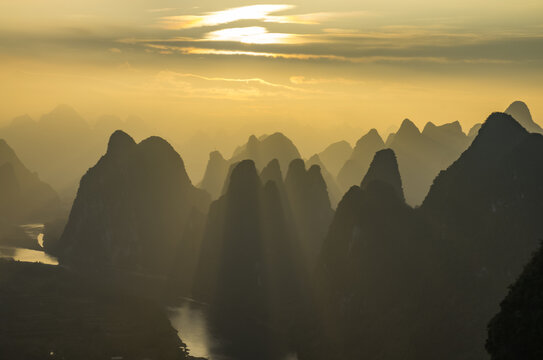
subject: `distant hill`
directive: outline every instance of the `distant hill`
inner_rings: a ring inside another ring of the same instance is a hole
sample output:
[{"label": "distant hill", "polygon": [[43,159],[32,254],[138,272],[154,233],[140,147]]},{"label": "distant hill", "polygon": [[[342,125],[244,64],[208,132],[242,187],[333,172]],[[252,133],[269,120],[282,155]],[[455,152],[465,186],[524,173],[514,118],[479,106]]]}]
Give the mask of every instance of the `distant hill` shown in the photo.
[{"label": "distant hill", "polygon": [[52,188],[47,184],[40,180],[37,174],[32,172],[25,167],[13,150],[4,140],[0,139],[0,210],[2,218],[18,222],[30,221],[39,219],[43,220],[53,214],[48,214],[48,212],[56,211],[59,204],[58,196]]},{"label": "distant hill", "polygon": [[327,168],[322,161],[319,155],[315,154],[306,161],[306,166],[310,167],[314,165],[318,166],[320,168],[321,174],[325,182],[331,206],[335,209],[339,201],[343,195],[342,191],[337,183],[336,178],[329,172]]},{"label": "distant hill", "polygon": [[102,116],[93,126],[88,122],[76,111],[68,105],[59,105],[50,112],[43,115],[36,121],[26,115],[13,119],[10,124],[0,129],[0,138],[6,139],[17,151],[23,162],[30,168],[39,173],[41,178],[52,186],[61,196],[69,201],[73,200],[79,179],[94,162],[106,145],[108,136],[115,130],[121,127],[140,136],[148,132],[146,126],[139,118],[129,117],[125,122],[114,116]]},{"label": "distant hill", "polygon": [[204,175],[203,179],[198,186],[200,188],[206,190],[210,194],[212,199],[217,199],[221,195],[225,180],[228,174],[229,164],[227,160],[226,161],[219,151],[214,151],[209,154],[209,159]]},{"label": "distant hill", "polygon": [[353,149],[349,143],[345,141],[339,141],[328,146],[321,152],[318,155],[320,159],[324,165],[328,170],[332,176],[336,177],[341,169],[341,168],[350,157]]},{"label": "distant hill", "polygon": [[337,178],[339,184],[342,190],[345,191],[355,184],[360,184],[369,167],[375,153],[385,147],[385,144],[376,129],[372,129],[365,135],[358,140],[349,159],[345,163],[339,172]]},{"label": "distant hill", "polygon": [[516,101],[509,105],[509,106],[505,111],[505,113],[509,114],[523,126],[528,132],[537,133],[543,133],[543,129],[537,124],[533,121],[532,116],[528,107],[524,102],[520,101]]},{"label": "distant hill", "polygon": [[217,191],[220,183],[220,190],[225,189],[225,183],[228,179],[229,173],[226,169],[243,160],[253,160],[258,171],[262,170],[264,166],[274,159],[278,160],[282,171],[286,171],[290,162],[294,159],[300,158],[300,154],[298,150],[291,140],[281,133],[275,133],[271,135],[265,135],[259,138],[253,135],[248,139],[247,143],[237,148],[231,158],[226,161],[226,164],[218,159],[217,152],[210,154],[210,159],[203,178],[200,184],[201,188],[207,191],[211,194],[213,199],[217,199],[222,192]]},{"label": "distant hill", "polygon": [[436,126],[429,122],[422,132],[410,121],[406,118],[398,131],[386,146],[394,150],[397,156],[404,187],[407,202],[412,205],[419,205],[424,200],[432,182],[439,172],[446,169],[469,145],[469,140],[463,132],[458,122]]}]

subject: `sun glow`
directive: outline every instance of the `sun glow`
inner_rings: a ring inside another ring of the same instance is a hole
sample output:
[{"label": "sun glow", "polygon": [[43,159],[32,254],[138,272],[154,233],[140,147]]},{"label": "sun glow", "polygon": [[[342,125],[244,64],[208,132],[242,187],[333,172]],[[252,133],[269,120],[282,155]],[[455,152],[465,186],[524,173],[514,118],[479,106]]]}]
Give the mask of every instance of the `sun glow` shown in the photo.
[{"label": "sun glow", "polygon": [[239,42],[247,44],[282,44],[295,43],[297,42],[295,36],[291,34],[281,33],[269,33],[265,28],[254,26],[256,27],[233,28],[219,30],[211,32],[206,35],[206,40],[217,41],[228,41]]},{"label": "sun glow", "polygon": [[290,16],[279,16],[269,15],[272,13],[288,10],[294,8],[294,5],[276,4],[261,4],[228,9],[216,12],[212,12],[202,15],[192,15],[170,16],[161,18],[161,21],[167,28],[180,29],[209,26],[213,26],[230,23],[242,20],[260,20],[265,22],[284,23],[288,23],[299,22],[308,23],[309,20],[298,19]]}]

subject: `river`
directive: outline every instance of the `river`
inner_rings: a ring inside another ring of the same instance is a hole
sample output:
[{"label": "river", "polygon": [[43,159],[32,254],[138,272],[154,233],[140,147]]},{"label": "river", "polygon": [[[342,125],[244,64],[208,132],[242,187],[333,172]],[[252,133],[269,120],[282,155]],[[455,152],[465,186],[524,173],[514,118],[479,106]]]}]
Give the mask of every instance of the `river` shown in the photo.
[{"label": "river", "polygon": [[[205,358],[209,360],[231,360],[221,353],[222,343],[218,337],[213,335],[208,324],[207,317],[207,306],[188,299],[183,298],[178,301],[176,305],[167,307],[167,313],[173,327],[177,330],[180,337],[187,346],[192,356]],[[37,262],[52,265],[59,265],[56,258],[47,254],[43,251],[9,247],[0,247],[0,258],[10,258],[17,261],[30,262]],[[26,233],[38,241],[41,247],[43,244],[43,224],[29,224],[21,226]],[[285,360],[296,360],[296,355],[289,355]]]}]

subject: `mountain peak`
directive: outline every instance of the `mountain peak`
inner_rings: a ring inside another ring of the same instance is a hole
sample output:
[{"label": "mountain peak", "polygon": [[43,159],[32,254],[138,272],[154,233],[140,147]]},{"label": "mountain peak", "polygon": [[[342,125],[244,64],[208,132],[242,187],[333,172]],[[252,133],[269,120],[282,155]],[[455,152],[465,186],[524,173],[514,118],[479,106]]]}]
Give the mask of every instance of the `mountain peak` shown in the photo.
[{"label": "mountain peak", "polygon": [[311,166],[308,171],[309,178],[318,177],[322,178],[321,169],[321,167],[317,164],[315,164]]},{"label": "mountain peak", "polygon": [[234,192],[239,193],[243,193],[248,190],[253,189],[259,186],[260,182],[257,172],[255,164],[253,160],[242,160],[234,167],[230,176],[227,193],[231,193]]},{"label": "mountain peak", "polygon": [[515,101],[504,111],[513,117],[517,121],[527,130],[530,132],[535,132],[542,133],[543,129],[537,124],[533,120],[530,111],[528,107],[525,102],[519,101]]},{"label": "mountain peak", "polygon": [[292,175],[298,176],[303,175],[305,172],[305,164],[303,160],[299,158],[292,160],[289,165],[287,173],[287,177],[294,176]]},{"label": "mountain peak", "polygon": [[70,106],[65,104],[61,104],[56,107],[49,113],[45,114],[41,117],[40,121],[47,123],[52,123],[60,125],[64,125],[83,124],[87,125],[87,123],[75,109]]},{"label": "mountain peak", "polygon": [[375,155],[368,171],[361,184],[361,189],[367,189],[370,183],[377,181],[386,183],[392,186],[400,199],[404,200],[404,196],[401,178],[395,153],[392,149],[384,149],[375,153]]},{"label": "mountain peak", "polygon": [[248,140],[247,145],[248,146],[256,144],[260,142],[256,136],[255,135],[251,135]]},{"label": "mountain peak", "polygon": [[526,129],[510,115],[505,113],[495,112],[490,115],[482,126],[475,141],[480,142],[487,140],[495,141],[500,141],[500,145],[503,141],[508,142],[508,139],[511,139],[519,135],[523,135],[527,133]]},{"label": "mountain peak", "polygon": [[428,121],[423,129],[423,133],[426,132],[436,129],[437,127],[434,123],[430,121],[429,123]]},{"label": "mountain peak", "polygon": [[117,130],[111,134],[109,141],[107,149],[107,153],[116,153],[132,146],[136,144],[133,138],[122,130]]},{"label": "mountain peak", "polygon": [[378,132],[375,128],[373,128],[369,131],[357,141],[355,149],[365,145],[368,144],[379,144],[379,146],[384,146],[384,143],[381,137]]},{"label": "mountain peak", "polygon": [[420,134],[420,130],[418,128],[412,121],[408,119],[404,119],[399,129],[396,134],[396,138],[397,137],[404,135],[418,135]]},{"label": "mountain peak", "polygon": [[217,150],[210,152],[209,157],[209,161],[211,162],[222,161],[220,162],[225,161],[225,160],[222,154]]},{"label": "mountain peak", "polygon": [[282,174],[280,166],[280,164],[277,158],[274,158],[265,166],[260,175],[263,182],[265,183],[269,181],[281,182],[282,180]]}]

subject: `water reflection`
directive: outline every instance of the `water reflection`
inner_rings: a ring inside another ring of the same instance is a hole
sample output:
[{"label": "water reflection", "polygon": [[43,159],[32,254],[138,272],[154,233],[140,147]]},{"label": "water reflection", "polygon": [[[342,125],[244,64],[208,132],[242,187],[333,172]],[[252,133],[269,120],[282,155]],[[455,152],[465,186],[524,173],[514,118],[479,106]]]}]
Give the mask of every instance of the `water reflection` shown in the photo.
[{"label": "water reflection", "polygon": [[43,247],[43,236],[44,224],[38,223],[34,223],[36,224],[28,224],[22,225],[20,226],[27,235],[32,239],[36,239],[40,246]]},{"label": "water reflection", "polygon": [[179,333],[179,335],[187,345],[192,356],[206,358],[210,360],[220,360],[227,359],[219,354],[213,353],[212,349],[217,347],[212,344],[217,340],[213,338],[208,330],[206,315],[206,306],[187,299],[181,299],[177,306],[168,308],[169,316],[172,325]]},{"label": "water reflection", "polygon": [[48,255],[42,251],[18,248],[6,247],[0,247],[0,258],[10,258],[17,261],[30,262],[37,262],[45,264],[54,265],[58,265],[57,259],[53,257]]},{"label": "water reflection", "polygon": [[[178,331],[181,338],[185,343],[190,351],[191,355],[197,357],[203,357],[209,360],[233,360],[239,358],[236,356],[227,356],[232,353],[232,342],[228,340],[229,335],[220,331],[211,325],[209,316],[210,310],[208,306],[193,301],[189,299],[181,299],[177,305],[168,308],[169,318],[174,328]],[[253,322],[251,325],[243,324],[249,327],[244,334],[257,334],[262,332],[262,328]],[[249,349],[257,343],[250,339],[252,336],[246,336],[243,347]],[[297,360],[297,356],[293,354],[277,357],[283,360]],[[229,327],[234,333],[238,324],[231,323]]]}]

